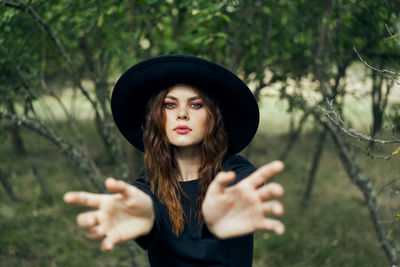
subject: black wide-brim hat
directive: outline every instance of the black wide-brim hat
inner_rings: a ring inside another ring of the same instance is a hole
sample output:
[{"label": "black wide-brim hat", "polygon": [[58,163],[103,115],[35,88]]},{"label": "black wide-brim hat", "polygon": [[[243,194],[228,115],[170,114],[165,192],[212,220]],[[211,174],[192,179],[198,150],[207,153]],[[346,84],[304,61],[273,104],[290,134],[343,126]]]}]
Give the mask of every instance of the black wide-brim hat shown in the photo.
[{"label": "black wide-brim hat", "polygon": [[143,125],[145,125],[146,107],[148,100],[162,90],[177,84],[189,84],[203,91],[215,99],[222,115],[224,125],[229,141],[228,154],[236,154],[243,150],[250,142],[256,133],[259,123],[259,111],[257,103],[252,93],[243,81],[230,71],[221,66],[214,63],[197,57],[182,55],[169,55],[149,59],[141,62],[128,69],[119,79],[114,88],[111,99],[111,108],[116,125],[125,138],[139,150],[144,151],[143,138]]}]

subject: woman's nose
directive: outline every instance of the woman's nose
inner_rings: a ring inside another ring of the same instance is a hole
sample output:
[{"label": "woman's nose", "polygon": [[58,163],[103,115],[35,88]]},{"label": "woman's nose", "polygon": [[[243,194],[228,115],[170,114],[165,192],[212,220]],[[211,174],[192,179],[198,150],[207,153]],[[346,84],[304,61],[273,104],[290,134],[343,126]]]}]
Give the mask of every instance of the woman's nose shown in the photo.
[{"label": "woman's nose", "polygon": [[188,120],[189,118],[188,113],[186,108],[183,108],[179,109],[177,116],[177,120]]}]

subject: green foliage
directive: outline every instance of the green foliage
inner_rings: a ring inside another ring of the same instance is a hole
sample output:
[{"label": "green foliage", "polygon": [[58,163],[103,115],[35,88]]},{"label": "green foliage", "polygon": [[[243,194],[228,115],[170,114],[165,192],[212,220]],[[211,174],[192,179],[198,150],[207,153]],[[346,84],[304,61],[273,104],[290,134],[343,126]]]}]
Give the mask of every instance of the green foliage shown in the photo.
[{"label": "green foliage", "polygon": [[[110,58],[112,68],[105,74],[119,73],[139,60],[147,57],[165,54],[182,53],[202,56],[216,61],[235,71],[243,72],[243,76],[261,81],[264,77],[264,70],[267,66],[273,74],[274,82],[300,78],[314,73],[316,61],[321,60],[324,68],[329,76],[335,75],[338,66],[347,66],[358,60],[353,50],[353,46],[372,63],[384,60],[386,64],[396,68],[397,57],[390,61],[390,55],[399,55],[400,48],[389,36],[387,29],[395,33],[398,22],[396,3],[389,1],[365,1],[354,3],[350,1],[335,1],[330,3],[322,1],[238,1],[157,1],[153,0],[133,1],[60,1],[49,5],[47,1],[37,0],[31,6],[58,35],[75,65],[84,73],[97,71],[97,75],[105,60]],[[24,74],[30,77],[29,82],[38,84],[37,77],[44,76],[60,75],[69,69],[60,53],[43,28],[27,14],[19,10],[2,7],[1,11],[0,30],[7,34],[0,36],[0,42],[17,64],[31,66]],[[321,38],[325,39],[321,58],[316,58]],[[323,24],[327,24],[326,33],[320,35]]]}]

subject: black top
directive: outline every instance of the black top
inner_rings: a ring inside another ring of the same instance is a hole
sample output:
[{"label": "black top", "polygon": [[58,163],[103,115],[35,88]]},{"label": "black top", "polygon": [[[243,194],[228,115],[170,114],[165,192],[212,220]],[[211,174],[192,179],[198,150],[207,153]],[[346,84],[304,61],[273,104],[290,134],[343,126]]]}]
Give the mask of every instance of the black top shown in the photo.
[{"label": "black top", "polygon": [[[181,197],[181,201],[185,216],[185,227],[182,233],[177,237],[172,233],[171,224],[166,207],[160,202],[156,195],[152,194],[150,190],[150,186],[146,178],[145,171],[140,176],[133,184],[141,190],[150,195],[153,201],[155,216],[154,226],[149,234],[136,239],[137,243],[144,249],[148,251],[149,262],[152,267],[164,267],[169,266],[173,267],[188,266],[214,266],[246,267],[252,265],[253,247],[253,236],[252,234],[236,238],[220,240],[211,234],[204,223],[198,224],[195,218],[196,208],[196,201],[198,193],[198,180],[194,180],[186,182],[180,182],[183,191],[189,198]],[[235,183],[246,177],[255,170],[254,166],[241,156],[228,156],[223,165],[225,171],[231,170],[235,171],[237,175]]]}]

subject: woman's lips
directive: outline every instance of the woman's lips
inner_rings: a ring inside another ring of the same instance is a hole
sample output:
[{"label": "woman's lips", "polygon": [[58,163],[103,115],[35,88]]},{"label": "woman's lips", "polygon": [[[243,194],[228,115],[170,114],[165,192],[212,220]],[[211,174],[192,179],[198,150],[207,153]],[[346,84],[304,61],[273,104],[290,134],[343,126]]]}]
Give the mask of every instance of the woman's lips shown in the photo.
[{"label": "woman's lips", "polygon": [[186,134],[190,132],[191,130],[192,132],[192,129],[185,125],[180,125],[173,129],[176,133],[181,134]]}]

